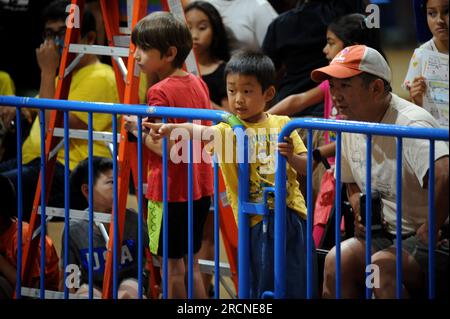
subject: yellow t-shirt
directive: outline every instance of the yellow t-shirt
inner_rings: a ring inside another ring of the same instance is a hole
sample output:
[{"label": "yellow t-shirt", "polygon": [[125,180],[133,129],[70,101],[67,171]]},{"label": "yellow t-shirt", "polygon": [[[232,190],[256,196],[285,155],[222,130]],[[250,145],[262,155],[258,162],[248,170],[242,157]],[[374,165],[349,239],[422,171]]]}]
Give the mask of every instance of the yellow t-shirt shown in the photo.
[{"label": "yellow t-shirt", "polygon": [[14,83],[8,73],[4,72],[5,71],[0,71],[0,95],[14,95],[15,93],[15,88]]},{"label": "yellow t-shirt", "polygon": [[[69,92],[68,100],[96,102],[114,103],[118,103],[119,101],[115,77],[112,67],[108,65],[100,63],[95,63],[82,68],[74,73],[72,79]],[[23,147],[23,164],[28,163],[34,159],[40,157],[40,134],[39,117],[37,117],[32,126],[29,137],[25,141]],[[72,171],[80,161],[88,157],[88,142],[85,140],[70,138],[70,160],[69,166]],[[94,113],[93,118],[93,129],[96,131],[112,131],[112,115],[106,114]],[[93,145],[94,156],[112,157],[104,141],[95,141]],[[88,113],[84,112],[69,112],[87,124],[88,122]],[[64,165],[64,147],[58,153],[58,161]]]},{"label": "yellow t-shirt", "polygon": [[[276,185],[274,182],[276,169],[275,164],[276,150],[279,133],[286,123],[290,121],[290,117],[267,114],[267,119],[262,122],[256,123],[250,123],[242,121],[246,129],[246,133],[249,137],[248,142],[250,155],[249,159],[250,165],[250,194],[249,198],[251,202],[262,202],[263,198],[262,188]],[[236,148],[236,138],[229,124],[221,123],[214,126],[220,133],[220,140],[223,145],[218,145],[215,137],[214,148],[217,154],[227,191],[227,196],[233,210],[236,221],[237,223],[238,212],[237,208],[238,202],[238,170]],[[299,187],[296,171],[287,163],[287,195],[286,202],[287,206],[295,211],[304,219],[306,219],[306,208],[304,199]],[[293,131],[290,136],[293,140],[294,150],[296,154],[307,152],[305,145],[296,131]],[[254,226],[262,220],[262,216],[255,215],[251,217],[250,225]],[[273,209],[273,199],[270,195],[268,199],[269,204],[269,208]]]}]

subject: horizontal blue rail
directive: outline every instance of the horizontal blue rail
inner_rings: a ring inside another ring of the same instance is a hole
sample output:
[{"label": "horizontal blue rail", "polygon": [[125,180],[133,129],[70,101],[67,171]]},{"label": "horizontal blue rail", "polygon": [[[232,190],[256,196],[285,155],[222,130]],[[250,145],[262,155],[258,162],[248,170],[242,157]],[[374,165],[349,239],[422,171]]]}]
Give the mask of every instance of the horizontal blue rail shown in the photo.
[{"label": "horizontal blue rail", "polygon": [[[205,120],[217,122],[229,122],[232,115],[226,112],[213,110],[166,107],[151,107],[143,105],[136,105],[109,103],[99,103],[22,97],[0,96],[0,105],[37,108],[41,110],[50,109],[62,111],[73,111],[94,113],[121,114],[131,114],[143,117],[149,116],[163,118],[163,122],[168,118],[183,118],[189,120]],[[382,124],[347,121],[336,121],[320,119],[296,119],[289,122],[281,131],[279,137],[279,143],[295,129],[300,128],[308,129],[309,134],[308,143],[308,178],[307,185],[308,189],[312,190],[312,148],[312,130],[326,130],[338,132],[337,144],[341,141],[341,132],[364,134],[368,136],[367,144],[371,146],[371,136],[376,135],[398,137],[400,151],[402,138],[414,138],[430,140],[432,151],[434,140],[449,140],[449,131],[442,129],[406,127]],[[285,294],[285,252],[286,236],[285,232],[286,222],[286,160],[278,153],[276,158],[278,167],[275,179],[275,236],[274,241],[275,292],[265,292],[265,297],[283,298]],[[248,203],[248,182],[249,177],[247,156],[244,156],[244,162],[239,165],[239,244],[238,248],[239,260],[239,298],[249,298],[249,220],[244,211],[252,211],[263,215],[267,213],[264,204]],[[312,298],[312,272],[311,255],[312,243],[311,239],[312,231],[312,205],[308,205],[307,238],[307,297]],[[163,190],[163,197],[167,199],[167,154],[164,150],[163,155]],[[164,267],[163,296],[167,298],[167,257],[162,260]],[[336,293],[340,297],[340,272],[337,266]],[[238,149],[244,149],[246,154],[248,140],[238,140]],[[163,255],[167,256],[167,232],[164,232],[163,245]],[[336,230],[339,229],[340,212],[338,209],[336,219]],[[117,194],[115,189],[114,200],[114,207],[117,211]],[[336,169],[340,172],[340,158],[336,159]],[[366,215],[368,228],[370,228],[370,211]],[[336,203],[340,203],[340,191],[336,192]],[[340,174],[336,174],[336,185],[340,185]],[[163,227],[167,230],[167,218],[163,217]],[[434,188],[430,187],[430,197],[434,196]],[[370,209],[370,197],[368,197],[366,208]],[[397,202],[399,208],[398,217],[401,217],[401,205]],[[192,297],[192,286],[189,285],[189,297]],[[430,167],[430,180],[435,172]],[[340,239],[337,230],[336,239],[337,246]],[[432,219],[434,209],[431,204],[430,209]],[[218,253],[216,258],[216,272],[218,269]],[[430,280],[430,290],[434,290],[434,285]],[[164,212],[167,211],[167,200],[164,200],[165,204]],[[340,155],[340,144],[337,148],[337,155]],[[164,138],[163,144],[166,151],[167,144]],[[215,195],[219,191],[215,182]],[[430,266],[434,264],[434,260],[431,256]],[[192,282],[192,266],[189,275]],[[398,272],[398,280],[401,280],[401,272]],[[114,148],[115,160],[118,151]],[[117,132],[117,127],[113,127],[113,133]],[[44,290],[41,284],[41,298]],[[141,217],[142,206],[138,210]],[[370,194],[370,182],[367,190]],[[117,177],[113,178],[116,186]],[[142,194],[142,190],[139,186],[139,193]],[[216,232],[218,220],[216,216]],[[401,229],[397,224],[397,232]],[[243,128],[238,125],[235,129]],[[370,173],[370,164],[367,169]],[[138,284],[141,288],[141,279]],[[336,253],[339,260],[340,254]],[[140,160],[138,166],[142,165]],[[45,189],[43,184],[43,194]]]},{"label": "horizontal blue rail", "polygon": [[156,117],[181,118],[186,119],[206,120],[220,122],[227,122],[227,119],[233,115],[227,112],[216,110],[183,108],[173,107],[157,107],[142,105],[107,103],[87,102],[37,98],[6,96],[0,96],[0,105],[20,107],[26,107],[64,111],[89,112],[113,114],[125,114]]},{"label": "horizontal blue rail", "polygon": [[[138,115],[138,123],[141,123],[143,117],[157,117],[162,118],[164,123],[168,118],[182,118],[190,120],[204,120],[216,122],[225,122],[236,123],[231,114],[215,110],[166,107],[150,107],[143,105],[138,105],[107,103],[100,103],[47,99],[40,99],[24,97],[0,96],[0,105],[17,107],[17,114],[20,114],[20,108],[36,108],[40,110],[41,140],[45,142],[45,110],[50,109],[64,112],[65,145],[66,153],[65,161],[69,163],[68,140],[69,133],[68,116],[68,111],[88,112],[89,116],[88,126],[89,184],[93,185],[93,126],[92,113],[99,113],[112,114],[113,149],[113,181],[114,187],[113,202],[114,212],[118,211],[118,203],[117,182],[118,178],[117,155],[117,115],[121,114]],[[194,271],[193,238],[193,177],[192,143],[190,143],[188,174],[189,211],[188,252],[188,297],[193,298]],[[163,139],[163,196],[164,200],[163,219],[163,298],[167,298],[168,288],[168,229],[167,206],[168,191],[167,186],[167,149],[168,145],[167,139]],[[93,299],[93,231],[93,192],[90,186],[89,191],[89,284],[88,297]],[[114,225],[113,265],[113,298],[118,298],[118,274],[119,270],[118,259],[118,217],[115,213],[112,221]],[[143,255],[142,224],[143,208],[140,199],[138,205],[139,222],[138,227],[138,245],[139,249],[138,260],[138,291],[142,292],[143,283],[142,268]],[[69,210],[68,165],[65,165],[65,211],[66,221],[64,265],[66,270],[68,256],[68,214]],[[142,181],[142,126],[138,125],[138,189],[139,199],[143,196]],[[216,195],[215,204],[215,248],[215,271],[219,274],[218,200]],[[17,296],[21,298],[22,249],[18,249]],[[21,175],[20,173],[18,190],[19,218],[19,235],[22,231],[21,223],[22,219]],[[41,206],[44,207],[41,217],[41,224],[45,226],[45,179],[42,179]],[[45,176],[45,143],[41,143],[41,166]],[[215,163],[214,194],[218,195],[218,167]],[[40,298],[44,298],[44,272],[41,272],[40,281]],[[19,172],[22,172],[21,155],[22,146],[18,137],[18,143]],[[217,275],[216,282],[216,298],[220,297],[218,292],[219,280]],[[44,269],[45,254],[41,254],[41,269]],[[45,228],[43,228],[41,239],[41,247],[46,247],[42,243],[45,237]],[[64,297],[69,298],[67,286],[64,290]],[[19,121],[17,130],[20,134],[21,129]],[[64,270],[64,279],[68,273]],[[140,292],[138,297],[143,298]],[[21,239],[21,235],[19,241],[21,247]]]},{"label": "horizontal blue rail", "polygon": [[428,139],[437,140],[449,140],[449,131],[445,129],[413,127],[365,122],[348,121],[340,120],[339,121],[314,118],[307,118],[303,119],[294,119],[287,123],[281,132],[279,138],[283,138],[291,133],[294,129],[301,128],[317,130],[326,130],[340,132],[366,134],[388,136],[408,138]]}]

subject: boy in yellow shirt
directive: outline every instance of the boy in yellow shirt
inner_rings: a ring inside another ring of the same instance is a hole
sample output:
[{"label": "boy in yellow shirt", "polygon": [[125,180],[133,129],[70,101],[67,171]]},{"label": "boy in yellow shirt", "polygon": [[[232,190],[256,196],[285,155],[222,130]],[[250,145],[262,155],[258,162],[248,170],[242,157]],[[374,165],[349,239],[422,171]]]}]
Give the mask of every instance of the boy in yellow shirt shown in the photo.
[{"label": "boy in yellow shirt", "polygon": [[[290,119],[286,116],[271,115],[265,112],[266,104],[275,96],[275,69],[271,59],[261,53],[243,51],[237,54],[228,62],[225,71],[229,108],[242,122],[249,137],[250,167],[250,202],[262,202],[263,187],[274,186],[276,149],[288,160],[287,170],[286,253],[286,298],[306,298],[306,206],[296,178],[296,172],[306,175],[306,148],[295,130],[284,143],[277,143],[279,132]],[[235,154],[236,144],[230,125],[223,123],[210,127],[188,123],[174,124],[151,123],[145,122],[145,126],[154,140],[160,139],[164,136],[170,136],[172,131],[177,128],[170,140],[178,137],[181,129],[188,131],[190,136],[200,136],[214,145],[214,149],[217,154],[227,189],[227,194],[237,221],[238,183],[238,166]],[[274,220],[273,211],[273,200],[269,199],[268,205],[271,213],[268,217],[267,228],[263,226],[262,217],[258,215],[251,216],[251,248],[250,252],[251,268],[251,298],[260,298],[263,292],[269,290],[273,291],[274,284],[273,245]],[[317,262],[314,248],[313,256],[314,262],[313,296],[317,296]]]}]

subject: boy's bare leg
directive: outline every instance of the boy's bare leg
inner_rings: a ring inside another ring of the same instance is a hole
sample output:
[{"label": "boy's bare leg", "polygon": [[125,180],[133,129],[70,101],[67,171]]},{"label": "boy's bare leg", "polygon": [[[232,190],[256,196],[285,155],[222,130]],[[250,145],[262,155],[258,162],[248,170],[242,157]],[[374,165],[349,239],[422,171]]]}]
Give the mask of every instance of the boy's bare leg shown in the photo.
[{"label": "boy's bare leg", "polygon": [[[171,299],[187,299],[186,291],[185,280],[184,282],[185,274],[185,265],[183,259],[174,259],[168,258],[168,292],[167,296]],[[162,267],[161,270],[162,272]]]},{"label": "boy's bare leg", "polygon": [[[199,259],[210,260],[214,260],[214,214],[211,210],[207,216],[205,221],[203,239],[201,248],[197,255]],[[207,298],[212,283],[211,282],[213,276],[209,274],[205,273],[201,274],[204,287]]]},{"label": "boy's bare leg", "polygon": [[205,290],[205,286],[203,282],[202,276],[198,262],[198,255],[197,253],[194,257],[194,298],[199,299],[204,299],[208,298],[208,296]]}]

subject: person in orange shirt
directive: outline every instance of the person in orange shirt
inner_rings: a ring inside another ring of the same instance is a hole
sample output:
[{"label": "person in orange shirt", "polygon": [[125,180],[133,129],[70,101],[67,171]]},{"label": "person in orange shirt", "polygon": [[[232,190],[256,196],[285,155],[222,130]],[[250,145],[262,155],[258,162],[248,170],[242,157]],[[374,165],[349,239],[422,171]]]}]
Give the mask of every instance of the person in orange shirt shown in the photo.
[{"label": "person in orange shirt", "polygon": [[[0,175],[0,201],[2,205],[0,209],[0,299],[5,299],[12,298],[15,290],[16,282],[17,257],[18,253],[18,220],[15,218],[17,209],[15,201],[11,201],[12,198],[16,198],[15,190],[12,183],[7,177]],[[52,241],[49,237],[46,237],[45,258],[45,290],[58,290],[59,278],[58,257]],[[40,265],[39,258],[36,258],[30,268],[32,280],[31,287],[35,288],[39,286],[40,272]],[[24,248],[29,228],[29,224],[22,221],[22,249]],[[40,256],[40,245],[39,247],[38,256]]]}]

